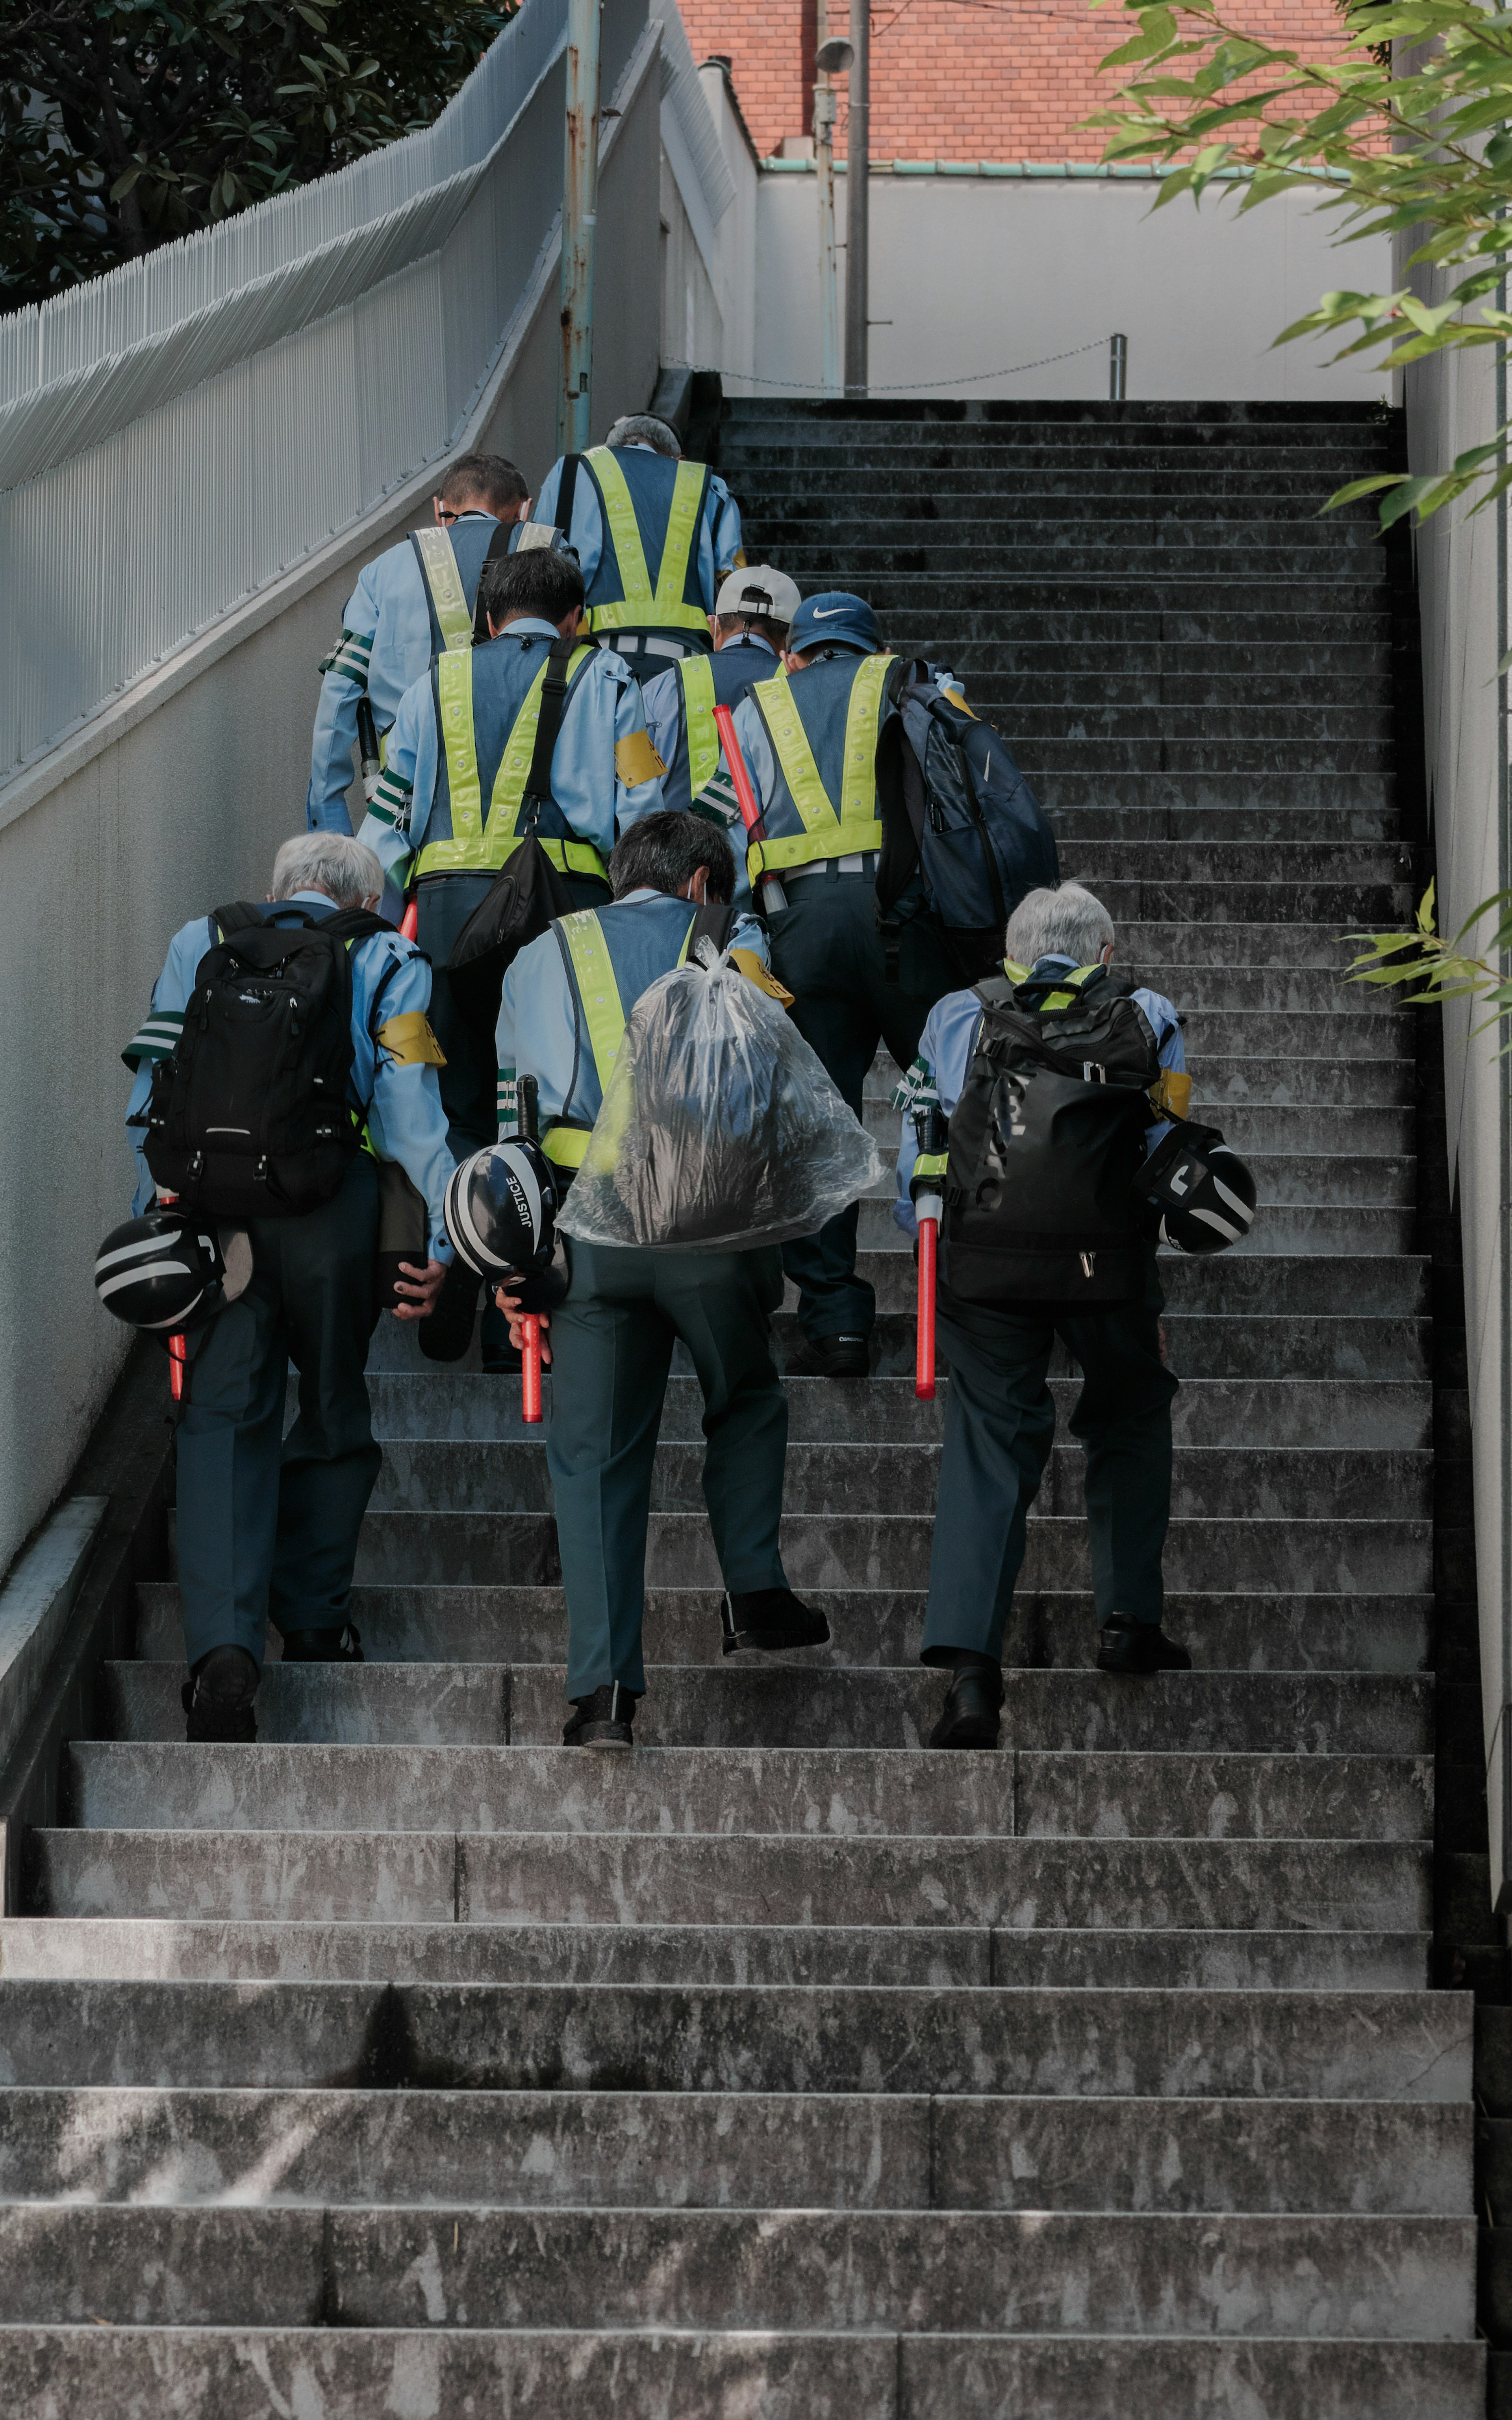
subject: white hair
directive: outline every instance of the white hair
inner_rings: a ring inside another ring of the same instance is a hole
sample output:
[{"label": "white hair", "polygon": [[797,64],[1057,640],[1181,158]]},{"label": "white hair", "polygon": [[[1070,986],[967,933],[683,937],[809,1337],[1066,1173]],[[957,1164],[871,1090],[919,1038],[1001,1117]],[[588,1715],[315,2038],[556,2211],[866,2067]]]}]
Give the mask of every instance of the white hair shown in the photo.
[{"label": "white hair", "polygon": [[355,908],[382,893],[384,879],[382,865],[375,852],[352,836],[329,830],[318,830],[299,834],[282,845],[274,861],[270,897],[277,902],[302,891],[316,889],[328,893],[341,908]]},{"label": "white hair", "polygon": [[1115,938],[1113,921],[1100,900],[1076,882],[1065,882],[1057,889],[1041,888],[1029,892],[1013,909],[1005,935],[1005,955],[1017,964],[1030,969],[1043,955],[1069,956],[1077,967],[1094,964]]},{"label": "white hair", "polygon": [[624,416],[616,421],[609,431],[606,442],[612,449],[640,444],[649,445],[659,454],[676,459],[681,458],[681,446],[675,431],[668,422],[656,415],[642,413]]}]

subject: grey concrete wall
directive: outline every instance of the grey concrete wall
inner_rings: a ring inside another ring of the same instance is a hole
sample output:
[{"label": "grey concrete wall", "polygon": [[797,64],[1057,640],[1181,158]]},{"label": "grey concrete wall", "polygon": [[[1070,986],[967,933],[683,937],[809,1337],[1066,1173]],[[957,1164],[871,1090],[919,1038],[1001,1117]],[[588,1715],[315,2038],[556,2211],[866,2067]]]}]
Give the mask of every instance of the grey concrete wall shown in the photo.
[{"label": "grey concrete wall", "polygon": [[[873,387],[1025,399],[1105,396],[1108,387],[1107,335],[1128,334],[1131,397],[1158,399],[1373,399],[1386,396],[1385,380],[1352,365],[1326,367],[1328,347],[1297,344],[1272,350],[1273,338],[1334,287],[1371,289],[1390,284],[1390,250],[1384,238],[1335,249],[1334,225],[1305,196],[1287,196],[1239,220],[1230,202],[1178,203],[1151,215],[1155,184],[1140,180],[871,177],[872,321],[871,347]],[[816,181],[811,174],[765,172],[758,189],[755,373],[765,381],[816,381],[820,358]],[[996,380],[978,376],[1090,344],[1093,349],[1025,374]],[[839,237],[843,243],[847,178],[837,178]],[[782,394],[782,386],[758,384],[751,392]]]},{"label": "grey concrete wall", "polygon": [[[117,1055],[139,1023],[173,930],[226,897],[262,894],[277,843],[302,826],[318,661],[336,634],[357,568],[426,514],[435,473],[419,475],[377,510],[128,691],[108,712],[0,793],[0,963],[5,969],[8,1036],[0,1120],[0,1571],[63,1487],[125,1355],[129,1333],[98,1308],[89,1277],[99,1237],[128,1212],[132,1177],[122,1125],[130,1078]],[[657,368],[657,79],[652,56],[607,148],[601,180],[594,417],[595,437],[619,411],[644,406]],[[460,441],[509,453],[537,489],[554,457],[559,341],[555,256],[545,264],[537,305]],[[98,597],[100,613],[131,613],[129,594]],[[203,410],[215,411],[214,385],[200,391]],[[195,512],[213,511],[214,498],[193,499]]]}]

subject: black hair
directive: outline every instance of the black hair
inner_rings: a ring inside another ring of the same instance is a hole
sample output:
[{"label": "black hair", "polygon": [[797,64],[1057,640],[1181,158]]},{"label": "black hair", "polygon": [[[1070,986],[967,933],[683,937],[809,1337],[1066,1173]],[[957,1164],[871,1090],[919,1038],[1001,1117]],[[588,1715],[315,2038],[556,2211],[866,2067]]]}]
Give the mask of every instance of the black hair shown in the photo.
[{"label": "black hair", "polygon": [[779,651],[786,644],[788,625],[764,614],[737,611],[716,615],[722,636],[747,631],[762,635]]},{"label": "black hair", "polygon": [[475,500],[494,514],[501,514],[509,506],[525,502],[530,492],[521,472],[502,457],[475,451],[462,456],[449,466],[440,489],[440,501],[454,509]]},{"label": "black hair", "polygon": [[701,867],[707,869],[709,901],[725,906],[733,898],[735,877],[734,857],[725,832],[711,821],[694,813],[662,810],[639,818],[617,841],[609,861],[609,878],[615,900],[639,888],[648,888],[676,896]]},{"label": "black hair", "polygon": [[575,609],[584,605],[585,582],[574,557],[547,548],[532,548],[497,558],[486,566],[480,585],[480,602],[489,621],[498,625],[527,614],[558,625]]}]

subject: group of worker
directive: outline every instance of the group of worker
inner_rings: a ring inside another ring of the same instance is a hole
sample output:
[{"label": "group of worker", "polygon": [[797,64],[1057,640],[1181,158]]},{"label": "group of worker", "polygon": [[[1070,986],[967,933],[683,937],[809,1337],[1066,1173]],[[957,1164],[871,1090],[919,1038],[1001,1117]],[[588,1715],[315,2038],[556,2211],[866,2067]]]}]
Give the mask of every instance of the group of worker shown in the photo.
[{"label": "group of worker", "polygon": [[[879,751],[899,706],[876,615],[847,590],[808,597],[776,566],[746,565],[737,503],[661,419],[638,413],[549,472],[536,507],[512,464],[474,453],[449,468],[424,526],[363,571],[322,673],[304,833],[279,852],[268,914],[307,920],[379,905],[393,926],[351,945],[352,1112],[370,1137],[335,1200],[305,1218],[252,1220],[253,1280],[198,1339],[177,1451],[189,1736],[249,1739],[270,1616],[290,1657],[361,1659],[348,1603],[359,1526],[378,1468],[363,1379],[378,1217],[373,1157],[400,1162],[424,1200],[427,1240],[398,1280],[396,1315],[424,1322],[456,1281],[442,1214],[453,1166],[515,1129],[517,1078],[535,1078],[543,1148],[565,1187],[582,1158],[631,1008],[650,985],[684,960],[699,911],[721,908],[741,965],[781,1001],[856,1116],[878,1046],[949,1111],[971,1052],[975,997],[929,908],[919,868],[892,869],[887,918],[878,917]],[[723,1649],[775,1653],[825,1643],[828,1622],[789,1588],[778,1543],[788,1416],[769,1325],[788,1277],[796,1285],[804,1373],[841,1381],[869,1371],[875,1295],[856,1265],[856,1204],[811,1236],[771,1249],[707,1253],[572,1246],[569,1290],[548,1324],[553,1383],[548,1447],[570,1624],[567,1744],[628,1748],[645,1683],[640,1634],[653,1459],[674,1342],[687,1343],[704,1395],[705,1497],[724,1581]],[[1152,1252],[1146,1297],[1076,1333],[1051,1312],[940,1320],[949,1359],[945,1459],[922,1659],[951,1673],[933,1745],[988,1746],[998,1739],[1003,1629],[1055,1419],[1044,1379],[1057,1326],[1088,1375],[1081,1404],[1103,1668],[1142,1672],[1189,1661],[1161,1632],[1161,1557],[1169,1500],[1169,1400]],[[569,904],[509,967],[491,1043],[448,979],[456,941],[526,838],[539,842]],[[1069,885],[1022,901],[1006,946],[1039,975],[1111,958],[1113,929],[1097,900]],[[173,1050],[214,918],[177,935],[130,1061],[139,1140],[152,1063]],[[484,1306],[479,1341],[486,1372],[518,1368],[520,1299],[505,1286]],[[1142,993],[1167,1067],[1181,1066],[1180,1019],[1168,1001]],[[281,1438],[286,1358],[300,1369],[300,1415]],[[366,813],[352,837],[353,747],[362,748]],[[899,1218],[907,1226],[913,1137],[905,1118]],[[913,676],[961,702],[952,674],[931,665]],[[733,707],[737,768],[714,720]],[[760,814],[748,831],[737,770]],[[154,1189],[143,1160],[137,1209]]]}]

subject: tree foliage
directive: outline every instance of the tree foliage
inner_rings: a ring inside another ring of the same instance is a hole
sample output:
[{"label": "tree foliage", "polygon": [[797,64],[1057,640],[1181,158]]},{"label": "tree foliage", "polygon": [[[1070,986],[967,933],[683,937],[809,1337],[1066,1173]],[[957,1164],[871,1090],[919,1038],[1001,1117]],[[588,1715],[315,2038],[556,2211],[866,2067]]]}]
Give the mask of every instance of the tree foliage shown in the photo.
[{"label": "tree foliage", "polygon": [[[1412,931],[1348,936],[1365,946],[1352,963],[1347,980],[1399,990],[1403,1006],[1433,1006],[1457,997],[1483,999],[1493,1012],[1477,1032],[1512,1015],[1512,982],[1504,971],[1512,949],[1512,892],[1497,892],[1474,908],[1452,941],[1438,934],[1435,923],[1435,885],[1430,883],[1418,908]],[[1500,919],[1485,955],[1473,955],[1464,946],[1476,924],[1494,911]],[[1512,1051],[1510,1039],[1497,1055]]]},{"label": "tree foliage", "polygon": [[[1343,0],[1341,51],[1330,59],[1274,45],[1227,20],[1216,0],[1123,0],[1139,30],[1101,62],[1104,70],[1127,71],[1119,104],[1088,121],[1109,131],[1108,161],[1151,160],[1166,167],[1156,207],[1238,178],[1241,211],[1328,177],[1322,205],[1341,213],[1341,240],[1410,233],[1410,265],[1443,271],[1443,300],[1430,305],[1406,286],[1391,293],[1331,292],[1275,341],[1324,334],[1346,338],[1335,359],[1370,355],[1379,368],[1398,368],[1436,352],[1502,345],[1512,329],[1505,304],[1505,217],[1512,199],[1512,11],[1448,0]],[[1351,482],[1329,500],[1334,505],[1383,489],[1378,512],[1386,526],[1414,510],[1421,520],[1469,491],[1477,508],[1512,485],[1504,429],[1435,475],[1391,474]]]},{"label": "tree foliage", "polygon": [[519,0],[439,0],[423,8],[393,0],[8,0],[0,25],[0,309],[40,299],[327,171],[433,119],[517,7]]}]

